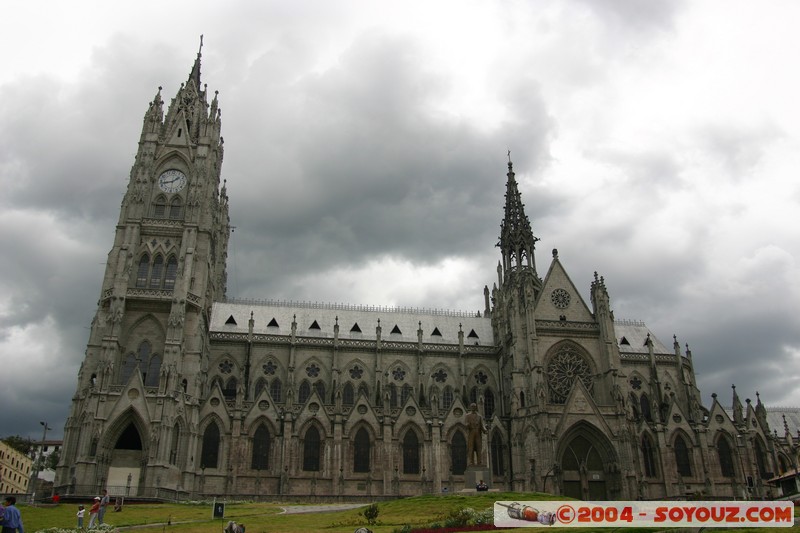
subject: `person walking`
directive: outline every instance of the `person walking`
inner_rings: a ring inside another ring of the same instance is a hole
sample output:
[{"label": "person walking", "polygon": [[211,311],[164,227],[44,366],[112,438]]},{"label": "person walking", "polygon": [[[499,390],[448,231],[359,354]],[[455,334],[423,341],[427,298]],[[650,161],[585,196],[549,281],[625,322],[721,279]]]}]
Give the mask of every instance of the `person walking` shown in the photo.
[{"label": "person walking", "polygon": [[101,525],[104,523],[104,516],[108,505],[110,500],[109,495],[107,490],[103,490],[103,495],[100,502],[100,507],[98,515],[98,524]]},{"label": "person walking", "polygon": [[2,533],[24,533],[24,528],[20,512],[16,506],[16,498],[13,496],[8,496],[5,499],[3,504],[4,508],[2,524]]},{"label": "person walking", "polygon": [[100,508],[100,504],[101,498],[98,496],[94,498],[94,502],[90,510],[90,517],[88,525],[88,529],[93,528],[97,519]]}]

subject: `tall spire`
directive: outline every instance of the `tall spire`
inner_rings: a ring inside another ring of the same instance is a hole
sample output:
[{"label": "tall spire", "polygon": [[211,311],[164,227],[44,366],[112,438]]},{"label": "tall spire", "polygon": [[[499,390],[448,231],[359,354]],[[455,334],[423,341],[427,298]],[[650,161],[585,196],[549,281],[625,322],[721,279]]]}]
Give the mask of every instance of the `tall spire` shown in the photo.
[{"label": "tall spire", "polygon": [[501,231],[498,244],[503,257],[503,266],[505,273],[527,267],[536,272],[534,257],[535,244],[539,239],[533,235],[529,220],[524,211],[524,207],[515,177],[509,151],[506,198],[504,210],[504,218],[501,223]]},{"label": "tall spire", "polygon": [[200,44],[196,58],[190,74],[189,76],[189,80],[193,80],[198,91],[201,89],[200,80],[201,56],[203,41],[203,34],[200,37]]}]

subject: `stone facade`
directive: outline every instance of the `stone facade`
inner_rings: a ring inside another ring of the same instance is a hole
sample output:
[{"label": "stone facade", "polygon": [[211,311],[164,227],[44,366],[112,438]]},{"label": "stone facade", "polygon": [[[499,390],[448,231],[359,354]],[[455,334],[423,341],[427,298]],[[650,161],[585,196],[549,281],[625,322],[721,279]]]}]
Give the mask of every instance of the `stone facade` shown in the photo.
[{"label": "stone facade", "polygon": [[775,471],[780,443],[771,435],[761,402],[744,407],[736,395],[730,416],[714,397],[711,408],[702,407],[690,350],[675,339],[669,349],[641,322],[615,320],[603,277],[593,276],[587,302],[570,278],[555,249],[544,277],[535,266],[535,238],[509,161],[496,281],[484,290],[485,309],[478,313],[226,299],[226,252],[230,230],[226,186],[220,179],[223,150],[218,102],[201,89],[199,52],[190,75],[164,112],[160,89],[149,106],[120,216],[65,433],[55,491],[93,495],[107,485],[113,494],[175,497],[205,495],[271,495],[378,498],[462,490],[467,482],[465,415],[473,401],[486,422],[481,466],[490,486],[514,490],[538,490],[588,499],[667,498],[701,493],[716,497],[764,496],[764,481]]}]

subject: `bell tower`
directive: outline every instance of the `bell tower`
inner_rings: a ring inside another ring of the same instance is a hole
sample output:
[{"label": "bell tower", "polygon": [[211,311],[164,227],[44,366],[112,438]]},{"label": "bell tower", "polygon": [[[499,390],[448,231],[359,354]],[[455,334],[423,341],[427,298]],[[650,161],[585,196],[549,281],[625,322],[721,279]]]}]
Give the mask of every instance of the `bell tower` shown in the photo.
[{"label": "bell tower", "polygon": [[133,496],[137,487],[154,486],[177,488],[192,482],[187,471],[192,468],[197,404],[205,386],[209,353],[208,326],[212,302],[225,297],[227,248],[230,231],[226,186],[220,183],[223,154],[220,111],[216,92],[209,104],[206,86],[201,84],[201,45],[188,77],[170,102],[165,116],[160,86],[145,112],[142,129],[107,264],[98,303],[65,430],[63,454],[57,483],[73,485],[77,492],[127,484]]}]

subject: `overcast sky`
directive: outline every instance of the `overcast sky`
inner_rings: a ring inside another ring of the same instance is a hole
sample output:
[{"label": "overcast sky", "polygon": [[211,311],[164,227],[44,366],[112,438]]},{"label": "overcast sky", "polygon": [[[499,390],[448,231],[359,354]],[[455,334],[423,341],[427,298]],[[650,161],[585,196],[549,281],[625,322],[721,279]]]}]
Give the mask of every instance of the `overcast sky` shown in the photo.
[{"label": "overcast sky", "polygon": [[7,1],[0,22],[0,276],[0,435],[20,433],[40,440],[43,420],[61,437],[99,295],[104,267],[147,107],[160,85],[168,102],[187,78],[203,33],[202,81],[219,94],[226,150],[224,165],[235,231],[229,249],[228,296],[483,310],[483,286],[495,280],[508,148],[538,243],[537,264],[543,276],[554,248],[587,302],[593,270],[605,277],[616,317],[643,320],[668,347],[673,334],[691,347],[705,405],[714,391],[729,406],[733,382],[743,399],[759,392],[766,405],[800,406],[800,180],[800,75],[798,69],[800,3],[793,1],[642,2],[638,0],[492,1],[112,2],[92,2]]}]

